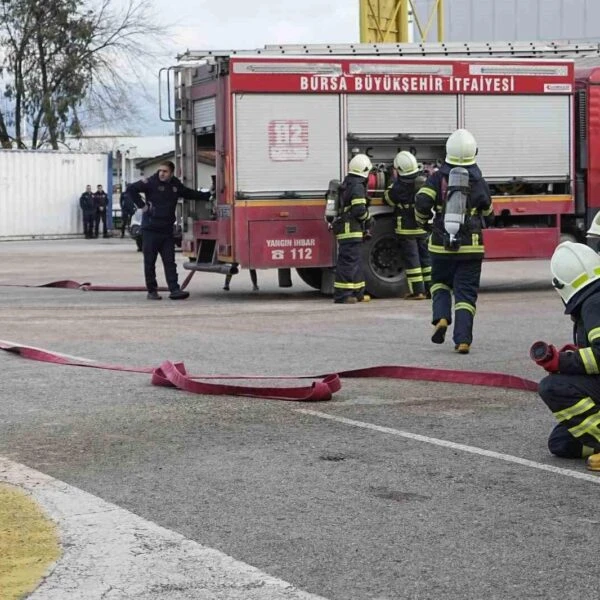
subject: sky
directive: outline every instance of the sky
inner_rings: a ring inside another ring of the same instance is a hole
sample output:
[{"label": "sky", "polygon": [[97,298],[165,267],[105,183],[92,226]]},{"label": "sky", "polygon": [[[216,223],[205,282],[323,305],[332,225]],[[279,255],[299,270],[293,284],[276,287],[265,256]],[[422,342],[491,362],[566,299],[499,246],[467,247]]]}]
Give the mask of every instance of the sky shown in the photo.
[{"label": "sky", "polygon": [[[359,39],[359,0],[265,0],[256,2],[245,0],[153,0],[154,12],[158,20],[172,31],[171,51],[166,53],[163,63],[156,66],[156,73],[160,68],[176,64],[176,55],[188,49],[247,49],[260,48],[267,44],[304,43],[357,43]],[[158,119],[158,95],[155,101],[143,107],[144,118],[141,124],[145,134],[152,135],[172,132],[172,127]],[[157,81],[149,82],[150,93],[158,89]]]}]

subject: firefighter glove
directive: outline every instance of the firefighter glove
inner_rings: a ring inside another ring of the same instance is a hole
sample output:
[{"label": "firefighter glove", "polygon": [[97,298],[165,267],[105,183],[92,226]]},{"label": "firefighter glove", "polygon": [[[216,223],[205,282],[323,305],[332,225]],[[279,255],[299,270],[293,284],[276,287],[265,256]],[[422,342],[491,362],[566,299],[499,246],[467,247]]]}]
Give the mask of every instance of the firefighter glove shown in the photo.
[{"label": "firefighter glove", "polygon": [[559,352],[554,345],[548,344],[539,340],[533,344],[530,349],[530,355],[531,359],[548,372],[555,373],[559,371]]}]

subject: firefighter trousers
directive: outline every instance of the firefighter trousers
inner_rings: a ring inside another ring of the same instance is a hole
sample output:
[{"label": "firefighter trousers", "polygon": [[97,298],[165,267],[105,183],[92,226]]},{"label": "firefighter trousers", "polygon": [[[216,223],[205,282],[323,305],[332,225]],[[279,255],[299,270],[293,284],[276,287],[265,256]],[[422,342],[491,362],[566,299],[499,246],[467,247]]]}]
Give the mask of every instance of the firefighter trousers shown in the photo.
[{"label": "firefighter trousers", "polygon": [[432,305],[432,324],[436,325],[442,317],[452,324],[452,298],[454,295],[454,319],[453,340],[456,345],[463,343],[472,344],[473,326],[480,281],[482,262],[482,258],[458,258],[442,256],[432,253],[431,257],[432,263],[431,285]]},{"label": "firefighter trousers", "polygon": [[538,392],[541,398],[551,411],[558,422],[548,438],[548,446],[551,453],[557,456],[567,458],[583,458],[594,453],[600,452],[600,375],[578,375],[550,374],[540,381]]},{"label": "firefighter trousers", "polygon": [[338,253],[335,273],[334,288],[334,301],[340,301],[347,297],[354,296],[360,299],[364,297],[365,289],[365,285],[362,264],[362,240],[356,241],[346,241],[338,243]]},{"label": "firefighter trousers", "polygon": [[163,264],[165,276],[168,288],[171,293],[179,289],[177,270],[175,260],[175,241],[172,232],[159,232],[144,229],[142,237],[142,249],[144,260],[144,270],[146,287],[149,292],[156,291],[158,287],[156,276],[156,261],[159,254]]},{"label": "firefighter trousers", "polygon": [[410,294],[415,295],[429,293],[431,281],[431,259],[427,244],[427,238],[403,235],[398,235],[398,245],[405,268]]}]

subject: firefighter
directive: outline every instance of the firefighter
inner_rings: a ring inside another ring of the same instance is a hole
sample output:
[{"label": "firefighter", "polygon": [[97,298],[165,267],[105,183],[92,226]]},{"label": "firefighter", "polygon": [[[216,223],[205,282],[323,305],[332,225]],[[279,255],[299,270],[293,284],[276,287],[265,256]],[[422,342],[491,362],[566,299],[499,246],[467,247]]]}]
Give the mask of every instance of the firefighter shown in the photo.
[{"label": "firefighter", "polygon": [[92,239],[94,236],[95,212],[96,214],[94,195],[91,190],[92,190],[91,185],[87,185],[84,193],[80,196],[79,203],[83,217],[83,226],[85,239]]},{"label": "firefighter", "polygon": [[600,251],[600,211],[596,213],[591,225],[587,231],[586,236],[589,240],[593,240],[594,244],[590,244],[597,250],[595,251]]},{"label": "firefighter", "polygon": [[[147,292],[147,298],[151,300],[160,300],[155,268],[157,256],[161,255],[167,283],[170,293],[169,298],[173,300],[185,299],[189,296],[189,292],[181,290],[179,286],[175,258],[174,224],[176,219],[176,208],[179,196],[188,199],[209,200],[210,192],[197,191],[183,185],[179,179],[174,176],[174,164],[170,161],[164,161],[156,173],[147,179],[140,180],[127,186],[126,193],[143,212],[141,228],[143,232],[142,239],[142,250],[144,258],[144,269]],[[141,198],[140,193],[145,195],[145,203]]]},{"label": "firefighter", "polygon": [[372,167],[369,157],[364,154],[356,154],[349,162],[347,175],[340,186],[338,215],[334,220],[332,226],[338,245],[338,255],[335,273],[334,290],[334,303],[349,304],[370,300],[369,296],[365,294],[365,285],[362,267],[361,249],[363,238],[372,222],[369,212],[367,201],[367,180]]},{"label": "firefighter", "polygon": [[[470,352],[484,249],[482,235],[483,224],[491,225],[493,218],[492,202],[488,185],[476,163],[477,145],[474,136],[466,129],[458,129],[447,139],[445,160],[438,170],[429,176],[423,187],[418,191],[415,201],[415,214],[418,225],[431,229],[428,247],[431,255],[432,265],[431,282],[433,334],[430,341],[439,345],[444,342],[447,330],[452,321],[452,294],[454,298],[454,319],[453,340],[456,353],[466,354]],[[429,225],[433,212],[433,222]]]},{"label": "firefighter", "polygon": [[396,156],[393,162],[396,178],[384,193],[384,201],[395,209],[396,224],[395,231],[406,270],[409,292],[404,299],[424,300],[428,297],[431,278],[431,261],[427,245],[427,232],[417,224],[414,211],[414,202],[418,184],[417,182],[420,172],[418,164],[414,155],[407,151],[401,151]]},{"label": "firefighter", "polygon": [[600,472],[600,256],[587,245],[568,241],[557,246],[551,260],[552,283],[565,305],[565,314],[569,315],[574,323],[574,342],[559,349],[543,342],[537,342],[531,347],[530,357],[549,373],[539,384],[538,393],[558,422],[547,440],[550,453],[563,458],[585,458],[588,469]]}]

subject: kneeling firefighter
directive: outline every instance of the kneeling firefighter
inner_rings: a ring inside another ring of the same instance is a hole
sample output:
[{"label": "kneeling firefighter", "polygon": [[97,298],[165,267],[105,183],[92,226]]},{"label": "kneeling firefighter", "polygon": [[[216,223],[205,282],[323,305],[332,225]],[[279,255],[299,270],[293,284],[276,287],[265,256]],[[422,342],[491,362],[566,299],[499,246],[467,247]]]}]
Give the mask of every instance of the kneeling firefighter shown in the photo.
[{"label": "kneeling firefighter", "polygon": [[424,300],[429,294],[429,289],[431,281],[431,260],[427,245],[428,233],[418,225],[415,216],[415,195],[418,189],[420,174],[419,166],[414,155],[407,151],[401,151],[396,156],[393,162],[396,178],[384,193],[384,199],[387,204],[393,207],[396,220],[395,230],[406,271],[409,293],[404,299]]},{"label": "kneeling firefighter", "polygon": [[538,393],[558,422],[547,440],[550,453],[563,458],[587,458],[586,464],[589,470],[600,471],[600,256],[585,244],[564,241],[556,248],[551,260],[552,283],[565,305],[565,314],[569,315],[574,323],[574,344],[568,344],[559,349],[544,342],[535,342],[530,349],[530,356],[535,362],[549,373],[539,384]]},{"label": "kneeling firefighter", "polygon": [[431,254],[432,267],[431,282],[433,334],[430,341],[439,345],[444,342],[447,329],[452,322],[452,293],[454,297],[454,321],[453,339],[456,351],[461,354],[469,354],[472,341],[472,335],[484,250],[482,231],[484,225],[491,225],[494,217],[489,187],[476,163],[477,145],[474,136],[466,129],[459,129],[450,135],[446,143],[446,157],[441,167],[430,176],[418,192],[415,201],[415,216],[418,224],[427,229],[433,211],[433,221],[428,247]]},{"label": "kneeling firefighter", "polygon": [[337,206],[334,210],[336,215],[327,219],[331,221],[331,228],[336,237],[338,248],[334,285],[334,303],[347,304],[370,300],[369,296],[365,294],[365,284],[363,272],[361,251],[363,238],[368,230],[372,223],[367,202],[367,180],[372,167],[369,157],[364,154],[356,154],[349,163],[348,173],[337,190],[332,190],[332,181],[329,194],[338,195]]}]

